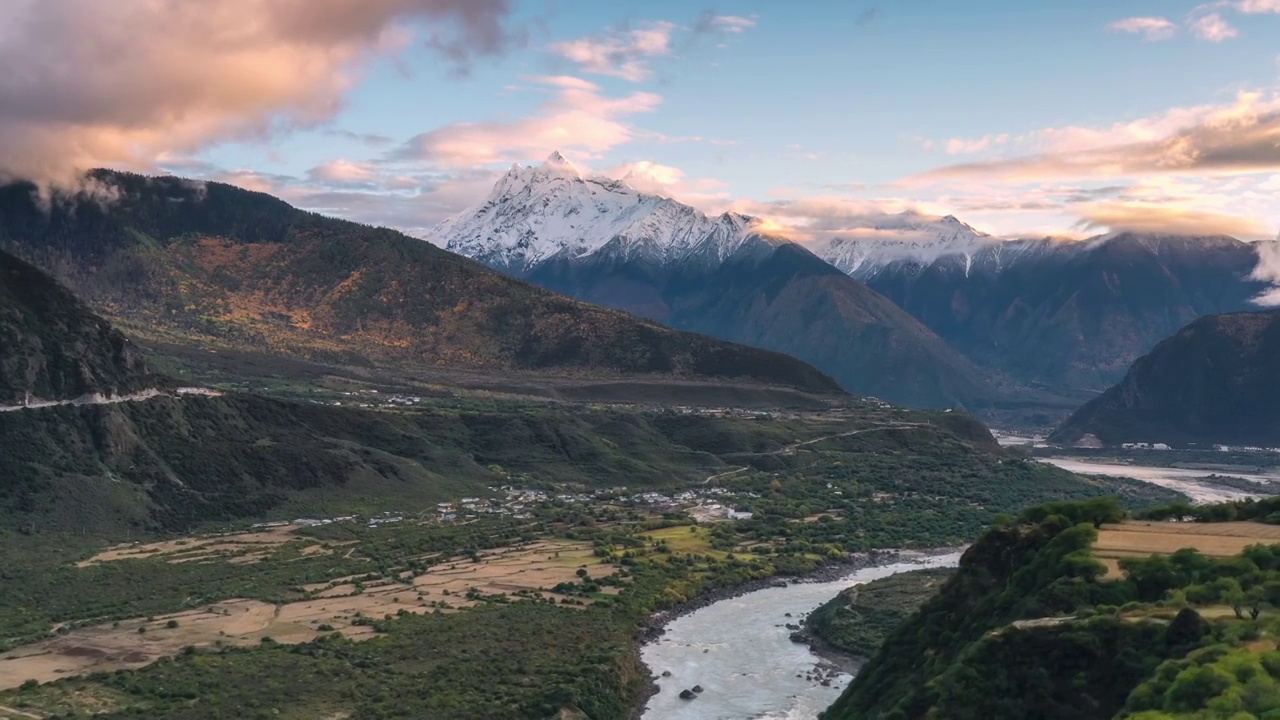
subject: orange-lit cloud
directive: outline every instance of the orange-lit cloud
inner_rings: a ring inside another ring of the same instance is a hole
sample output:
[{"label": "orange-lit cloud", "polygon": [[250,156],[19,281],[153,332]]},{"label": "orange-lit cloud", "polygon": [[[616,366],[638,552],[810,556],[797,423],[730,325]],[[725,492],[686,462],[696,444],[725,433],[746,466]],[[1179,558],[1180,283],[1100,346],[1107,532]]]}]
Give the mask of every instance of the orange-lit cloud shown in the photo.
[{"label": "orange-lit cloud", "polygon": [[1231,105],[1176,108],[1160,115],[1098,129],[1079,127],[1051,128],[1014,141],[1024,146],[1038,146],[1045,151],[1017,158],[975,162],[940,168],[904,180],[909,186],[964,179],[979,179],[1021,182],[1084,178],[1107,178],[1169,174],[1210,174],[1247,173],[1280,170],[1280,96],[1256,92],[1241,92]]},{"label": "orange-lit cloud", "polygon": [[1104,202],[1080,206],[1074,211],[1080,218],[1080,228],[1098,231],[1127,231],[1198,236],[1228,235],[1245,238],[1254,238],[1270,235],[1269,231],[1255,218],[1237,216],[1188,207],[1159,203],[1123,202]]},{"label": "orange-lit cloud", "polygon": [[406,24],[418,20],[431,26],[431,42],[458,63],[475,54],[499,52],[508,38],[502,23],[509,12],[509,0],[222,0],[213,3],[182,0],[8,0],[0,30],[0,112],[0,174],[46,180],[70,180],[79,171],[103,164],[150,169],[159,155],[189,153],[217,142],[261,138],[282,130],[318,125],[332,118],[367,58],[400,48],[413,38]]},{"label": "orange-lit cloud", "polygon": [[392,154],[394,160],[428,160],[455,166],[469,166],[500,162],[517,162],[544,155],[551,149],[558,149],[575,158],[590,158],[631,140],[636,132],[624,120],[627,116],[652,111],[663,99],[654,93],[638,92],[616,98],[604,96],[597,85],[572,78],[554,77],[535,79],[556,89],[536,115],[512,121],[464,122],[452,123],[416,136]]}]

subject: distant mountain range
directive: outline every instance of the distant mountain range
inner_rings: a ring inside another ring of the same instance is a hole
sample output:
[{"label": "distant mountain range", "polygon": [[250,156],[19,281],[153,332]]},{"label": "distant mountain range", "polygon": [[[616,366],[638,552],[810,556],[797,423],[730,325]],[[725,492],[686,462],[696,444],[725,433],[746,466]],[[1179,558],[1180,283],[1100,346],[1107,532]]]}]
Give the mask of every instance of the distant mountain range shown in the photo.
[{"label": "distant mountain range", "polygon": [[386,361],[499,373],[562,372],[610,378],[646,376],[756,383],[819,393],[841,393],[839,386],[827,376],[792,357],[675,330],[619,312],[577,302],[509,278],[405,235],[300,211],[275,198],[226,185],[98,171],[94,178],[116,194],[108,203],[86,196],[55,198],[48,208],[37,205],[32,187],[21,183],[0,187],[0,245],[55,276],[96,309],[134,336],[186,345],[239,348],[362,366]]},{"label": "distant mountain range", "polygon": [[621,181],[583,175],[557,153],[538,167],[512,167],[483,202],[436,228],[427,239],[502,271],[575,298],[628,311],[679,328],[790,354],[815,365],[852,391],[914,406],[985,408],[1041,401],[1029,391],[969,361],[909,314],[801,246],[767,232],[759,220],[731,212],[713,218],[674,200],[638,192]]},{"label": "distant mountain range", "polygon": [[1258,262],[1256,246],[1232,238],[1161,236],[1121,233],[1080,241],[1047,239],[1002,241],[977,232],[955,219],[906,215],[898,223],[910,227],[903,242],[863,240],[830,241],[816,248],[818,254],[900,306],[973,361],[1031,384],[1074,396],[1095,394],[1120,378],[1130,363],[1180,327],[1203,315],[1254,309],[1251,299],[1267,288],[1265,283],[1248,278]]},{"label": "distant mountain range", "polygon": [[1213,315],[1192,322],[1135,362],[1122,381],[1079,409],[1050,438],[1052,442],[1115,445],[1128,442],[1207,445],[1211,443],[1280,447],[1280,311]]}]

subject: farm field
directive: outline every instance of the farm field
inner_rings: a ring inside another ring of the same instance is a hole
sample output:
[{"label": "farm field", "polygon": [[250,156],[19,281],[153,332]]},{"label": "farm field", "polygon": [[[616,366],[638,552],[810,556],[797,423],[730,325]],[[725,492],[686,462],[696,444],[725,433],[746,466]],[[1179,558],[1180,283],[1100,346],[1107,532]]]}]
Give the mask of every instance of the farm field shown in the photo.
[{"label": "farm field", "polygon": [[1103,525],[1094,546],[1094,552],[1108,568],[1107,577],[1119,577],[1119,560],[1128,557],[1145,557],[1154,554],[1170,554],[1184,548],[1193,548],[1205,555],[1216,557],[1229,557],[1239,553],[1250,545],[1280,543],[1280,526],[1251,522],[1199,523],[1131,520],[1120,523]]},{"label": "farm field", "polygon": [[[137,668],[180,653],[188,647],[252,646],[266,639],[287,644],[306,642],[333,631],[353,639],[366,639],[376,634],[367,621],[402,613],[453,612],[476,605],[482,597],[510,594],[562,603],[570,598],[550,591],[558,584],[578,581],[578,570],[599,564],[589,544],[557,538],[482,551],[475,558],[429,555],[417,559],[432,564],[419,574],[404,570],[397,578],[348,576],[303,586],[308,599],[280,603],[237,597],[184,611],[82,627],[0,654],[0,690],[14,688],[31,679],[46,682],[95,672]],[[175,563],[202,562],[257,563],[285,562],[266,553],[292,542],[299,547],[299,556],[333,553],[355,543],[327,542],[294,536],[288,527],[269,531],[202,537],[142,545],[117,546],[84,561],[84,565],[144,558]],[[590,605],[591,598],[574,598],[574,605]],[[614,595],[618,587],[603,587],[600,592]]]}]

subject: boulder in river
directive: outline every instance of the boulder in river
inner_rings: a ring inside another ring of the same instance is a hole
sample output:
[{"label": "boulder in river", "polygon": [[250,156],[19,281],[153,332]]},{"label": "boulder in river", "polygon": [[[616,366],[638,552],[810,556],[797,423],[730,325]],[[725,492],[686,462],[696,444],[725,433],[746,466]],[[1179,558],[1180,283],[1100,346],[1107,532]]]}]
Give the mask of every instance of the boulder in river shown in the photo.
[{"label": "boulder in river", "polygon": [[689,689],[684,689],[679,693],[679,698],[683,700],[691,700],[696,698],[698,696],[694,692]]},{"label": "boulder in river", "polygon": [[691,689],[695,693],[701,693],[705,690],[704,689],[701,685],[696,685]]},{"label": "boulder in river", "polygon": [[662,676],[665,677],[671,677],[672,673],[668,670],[662,672]]}]

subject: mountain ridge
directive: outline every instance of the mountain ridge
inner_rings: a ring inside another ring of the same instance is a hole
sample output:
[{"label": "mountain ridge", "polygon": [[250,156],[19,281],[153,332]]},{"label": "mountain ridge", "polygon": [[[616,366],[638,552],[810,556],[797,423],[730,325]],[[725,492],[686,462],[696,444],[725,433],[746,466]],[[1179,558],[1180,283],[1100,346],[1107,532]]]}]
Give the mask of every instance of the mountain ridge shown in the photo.
[{"label": "mountain ridge", "polygon": [[1083,241],[1025,240],[997,241],[969,255],[943,254],[928,262],[901,259],[876,265],[863,263],[854,273],[870,287],[889,298],[979,366],[993,368],[1024,382],[1042,385],[1069,396],[1094,395],[1119,379],[1131,363],[1162,339],[1194,319],[1208,314],[1254,309],[1253,300],[1269,286],[1251,276],[1259,261],[1257,246],[1223,236],[1191,237],[1128,233],[1114,233]]},{"label": "mountain ridge", "polygon": [[1070,445],[1090,436],[1109,446],[1130,442],[1181,444],[1236,444],[1280,447],[1280,382],[1273,376],[1280,365],[1280,310],[1209,315],[1190,323],[1134,362],[1123,380],[1076,411],[1049,439]]},{"label": "mountain ridge", "polygon": [[212,343],[366,365],[388,358],[440,366],[524,372],[551,370],[729,379],[787,386],[818,393],[842,393],[834,381],[800,361],[774,353],[672,330],[640,318],[560,297],[394,231],[369,227],[301,211],[271,196],[217,183],[198,185],[181,179],[96,171],[94,178],[117,189],[119,198],[102,205],[86,197],[57,200],[48,209],[36,206],[30,186],[18,183],[0,188],[0,245],[49,272],[130,333],[196,345]]},{"label": "mountain ridge", "polygon": [[569,296],[633,312],[671,326],[790,354],[813,363],[851,391],[914,406],[983,408],[1029,401],[1030,392],[973,365],[908,314],[798,244],[769,232],[767,223],[730,212],[713,218],[675,200],[641,193],[620,182],[567,171],[553,158],[539,167],[515,167],[499,180],[487,200],[433,229],[427,239],[507,273]]}]

